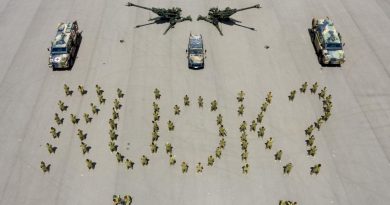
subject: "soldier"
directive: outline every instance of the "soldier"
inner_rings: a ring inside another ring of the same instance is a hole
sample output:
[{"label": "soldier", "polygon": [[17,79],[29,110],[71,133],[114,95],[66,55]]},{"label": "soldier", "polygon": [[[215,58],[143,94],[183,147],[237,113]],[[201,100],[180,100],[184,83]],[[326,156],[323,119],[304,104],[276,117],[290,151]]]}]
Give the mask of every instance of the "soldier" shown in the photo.
[{"label": "soldier", "polygon": [[119,110],[120,109],[122,105],[120,103],[118,99],[115,99],[114,102],[114,106],[116,110]]},{"label": "soldier", "polygon": [[315,126],[318,130],[319,131],[321,126],[323,122],[323,120],[324,119],[320,118],[314,123]]},{"label": "soldier", "polygon": [[246,121],[243,121],[242,124],[241,123],[239,130],[240,128],[240,132],[245,132],[246,130],[246,125],[247,127]]},{"label": "soldier", "polygon": [[324,99],[326,94],[327,87],[322,88],[324,89],[321,89],[321,90],[318,94],[320,100],[321,98]]},{"label": "soldier", "polygon": [[238,115],[241,116],[242,116],[244,112],[244,108],[245,108],[243,104],[241,104],[238,109]]},{"label": "soldier", "polygon": [[314,174],[318,175],[321,167],[321,164],[318,164],[314,165],[314,166],[309,169],[311,169],[310,173],[311,175]]},{"label": "soldier", "polygon": [[144,155],[142,155],[141,160],[142,167],[143,166],[147,166],[149,161],[149,159]]},{"label": "soldier", "polygon": [[302,93],[305,93],[306,89],[307,89],[308,83],[306,82],[304,83],[303,83],[300,89],[301,94]]},{"label": "soldier", "polygon": [[313,125],[311,125],[305,130],[305,134],[307,135],[311,135],[313,130],[314,130],[314,129]]},{"label": "soldier", "polygon": [[54,118],[57,124],[58,125],[63,124],[63,122],[64,118],[60,118],[58,114],[59,113],[55,113],[55,118]]},{"label": "soldier", "polygon": [[153,121],[152,120],[153,126],[153,131],[158,132],[159,131],[159,127],[157,122]]},{"label": "soldier", "polygon": [[223,137],[219,142],[219,148],[220,146],[223,150],[226,144],[226,142]]},{"label": "soldier", "polygon": [[266,112],[267,108],[269,104],[266,102],[264,102],[261,107],[261,111],[263,111],[260,113]]},{"label": "soldier", "polygon": [[180,107],[177,105],[175,105],[174,108],[174,113],[175,115],[179,115],[180,113]]},{"label": "soldier", "polygon": [[64,84],[64,89],[66,96],[71,96],[73,92],[73,90],[72,92],[67,84]]},{"label": "soldier", "polygon": [[223,125],[222,124],[219,128],[219,136],[223,137],[227,135],[226,132],[226,131]]},{"label": "soldier", "polygon": [[82,85],[79,85],[78,88],[78,90],[82,96],[86,94],[87,92]]},{"label": "soldier", "polygon": [[188,95],[185,95],[184,100],[184,104],[185,106],[189,106],[190,104],[189,98]]},{"label": "soldier", "polygon": [[331,113],[329,112],[325,112],[324,115],[320,116],[322,117],[320,118],[326,122],[329,118],[331,115]]},{"label": "soldier", "polygon": [[153,102],[154,113],[158,113],[160,109],[157,103]]},{"label": "soldier", "polygon": [[202,173],[203,169],[203,167],[201,163],[199,161],[196,167],[197,174],[198,173]]},{"label": "soldier", "polygon": [[85,154],[90,152],[88,151],[92,148],[85,143],[83,142],[82,141],[80,146],[82,150],[83,155],[85,155]]},{"label": "soldier", "polygon": [[112,117],[114,120],[119,119],[119,112],[116,112],[115,108],[112,108]]},{"label": "soldier", "polygon": [[327,102],[331,103],[332,97],[332,95],[328,95],[325,99]]},{"label": "soldier", "polygon": [[211,111],[216,111],[217,109],[218,104],[216,100],[213,100],[211,103]]},{"label": "soldier", "polygon": [[272,100],[272,92],[270,92],[267,94],[266,101],[266,102],[270,104]]},{"label": "soldier", "polygon": [[221,147],[217,147],[215,154],[216,154],[216,157],[220,159],[221,157],[222,152],[222,148]]},{"label": "soldier", "polygon": [[220,114],[218,114],[217,119],[217,125],[222,125],[223,119],[222,115]]},{"label": "soldier", "polygon": [[91,161],[93,160],[87,159],[86,158],[87,167],[89,170],[92,169],[94,169],[96,164],[96,162]]},{"label": "soldier", "polygon": [[168,127],[169,131],[173,131],[175,127],[172,121],[169,120],[168,123]]},{"label": "soldier", "polygon": [[83,116],[85,120],[86,123],[90,123],[92,121],[92,117],[90,117],[88,113],[84,113]]},{"label": "soldier", "polygon": [[92,103],[90,103],[90,104],[92,111],[93,114],[98,114],[99,110],[100,111],[97,107],[97,106]]},{"label": "soldier", "polygon": [[242,90],[238,93],[237,101],[238,99],[238,102],[243,102],[245,94]]},{"label": "soldier", "polygon": [[290,163],[286,164],[284,167],[283,165],[283,170],[284,174],[288,174],[292,171],[291,170],[293,167],[292,163]]},{"label": "soldier", "polygon": [[314,143],[315,138],[314,135],[312,135],[305,141],[307,146],[312,146]]},{"label": "soldier", "polygon": [[316,146],[312,146],[312,148],[311,146],[309,150],[307,150],[308,155],[313,156],[314,157],[316,153],[317,149],[317,147]]},{"label": "soldier", "polygon": [[158,147],[153,141],[150,145],[151,151],[152,153],[156,153],[158,149]]},{"label": "soldier", "polygon": [[40,167],[44,173],[51,171],[50,170],[51,164],[46,165],[45,162],[41,161],[41,163]]},{"label": "soldier", "polygon": [[249,171],[249,165],[247,162],[243,167],[242,165],[242,170],[243,174],[247,174]]},{"label": "soldier", "polygon": [[114,123],[116,122],[112,119],[109,119],[109,123],[111,130],[117,130],[117,123]]},{"label": "soldier", "polygon": [[288,95],[289,101],[293,101],[295,97],[296,91],[297,90],[293,90],[292,92],[291,90],[289,97]]},{"label": "soldier", "polygon": [[54,146],[48,143],[46,143],[46,144],[48,151],[50,154],[55,153],[55,152],[57,148],[57,147]]},{"label": "soldier", "polygon": [[122,200],[120,196],[114,195],[113,196],[113,203],[114,205],[118,205],[122,203]]},{"label": "soldier", "polygon": [[159,138],[159,136],[157,132],[155,131],[153,131],[152,134],[152,141],[157,141]]},{"label": "soldier", "polygon": [[116,154],[117,162],[119,163],[123,162],[124,158],[124,157],[121,153],[117,152]]},{"label": "soldier", "polygon": [[282,150],[280,150],[273,156],[275,156],[275,160],[276,160],[280,161],[282,156]]},{"label": "soldier", "polygon": [[166,150],[167,155],[168,153],[171,154],[172,154],[172,150],[173,148],[171,144],[172,143],[167,143],[165,144]]},{"label": "soldier", "polygon": [[203,99],[200,95],[198,98],[198,106],[201,108],[203,108]]},{"label": "soldier", "polygon": [[259,137],[263,138],[265,131],[265,127],[263,126],[261,127],[260,127],[257,133],[259,138],[261,138]]},{"label": "soldier", "polygon": [[108,145],[109,145],[111,153],[112,152],[117,151],[118,146],[112,141],[110,141]]},{"label": "soldier", "polygon": [[65,105],[63,101],[59,100],[58,104],[61,112],[62,112],[67,110],[68,106]]},{"label": "soldier", "polygon": [[248,151],[246,150],[245,149],[243,153],[242,151],[241,158],[242,156],[242,161],[245,161],[246,163],[248,156]]},{"label": "soldier", "polygon": [[128,159],[126,159],[125,164],[126,164],[126,168],[129,169],[133,169],[134,164],[136,164],[134,162]]},{"label": "soldier", "polygon": [[132,197],[129,195],[125,195],[124,197],[124,201],[125,205],[131,205],[132,203]]},{"label": "soldier", "polygon": [[211,154],[208,158],[208,166],[213,166],[214,162],[214,158]]},{"label": "soldier", "polygon": [[53,127],[49,128],[51,129],[50,132],[55,140],[56,137],[57,138],[59,138],[60,132],[57,132],[55,128]]},{"label": "soldier", "polygon": [[95,85],[96,89],[96,92],[98,96],[102,96],[103,92],[104,92],[98,84]]},{"label": "soldier", "polygon": [[187,173],[188,171],[189,166],[188,166],[186,162],[183,161],[181,165],[182,171],[182,173]]},{"label": "soldier", "polygon": [[241,149],[243,150],[247,150],[248,144],[248,142],[246,138],[242,138],[244,139],[241,139]]},{"label": "soldier", "polygon": [[270,137],[265,144],[266,145],[266,149],[272,149],[273,140],[272,137]]},{"label": "soldier", "polygon": [[121,89],[119,88],[117,88],[117,94],[118,98],[123,98],[124,96],[124,95]]},{"label": "soldier", "polygon": [[84,134],[82,130],[80,129],[78,129],[78,134],[76,135],[78,135],[80,140],[82,141],[86,139],[87,134]]},{"label": "soldier", "polygon": [[311,93],[314,94],[316,93],[318,87],[318,83],[316,81],[312,86],[312,88],[310,88]]},{"label": "soldier", "polygon": [[160,119],[160,117],[158,113],[156,112],[153,113],[154,121],[159,121]]},{"label": "soldier", "polygon": [[260,112],[257,117],[256,119],[258,123],[262,123],[263,118],[264,116],[263,112]]},{"label": "soldier", "polygon": [[158,90],[156,87],[154,91],[155,97],[156,100],[160,99],[161,95],[159,90]]},{"label": "soldier", "polygon": [[105,104],[106,99],[101,95],[98,96],[99,102],[101,104]]},{"label": "soldier", "polygon": [[110,138],[112,141],[117,140],[118,135],[114,132],[116,131],[112,129],[109,131]]},{"label": "soldier", "polygon": [[250,126],[250,131],[255,131],[257,126],[257,122],[254,120],[253,120],[251,125]]},{"label": "soldier", "polygon": [[175,156],[174,157],[171,153],[170,156],[170,158],[169,162],[171,166],[175,165],[176,161]]},{"label": "soldier", "polygon": [[70,113],[71,122],[74,124],[78,124],[79,120],[76,116],[77,115],[71,114]]}]

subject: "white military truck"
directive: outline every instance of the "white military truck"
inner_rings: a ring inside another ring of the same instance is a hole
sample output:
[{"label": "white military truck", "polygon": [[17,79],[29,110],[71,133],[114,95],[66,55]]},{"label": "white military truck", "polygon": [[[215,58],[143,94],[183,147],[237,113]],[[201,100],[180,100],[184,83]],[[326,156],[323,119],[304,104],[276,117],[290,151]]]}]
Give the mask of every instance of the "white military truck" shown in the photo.
[{"label": "white military truck", "polygon": [[54,41],[52,41],[51,46],[48,50],[50,51],[49,61],[49,65],[53,70],[58,69],[70,69],[73,65],[76,58],[77,52],[81,42],[81,32],[79,32],[77,21],[66,23],[60,23],[58,26],[56,35]]},{"label": "white military truck", "polygon": [[205,54],[207,51],[208,50],[204,50],[203,44],[203,40],[202,35],[194,35],[190,34],[189,38],[188,49],[186,50],[188,61],[188,67],[190,68],[199,69],[204,68],[204,64]]},{"label": "white military truck", "polygon": [[345,62],[345,55],[343,49],[344,44],[342,42],[341,35],[337,32],[335,27],[333,23],[329,18],[323,19],[319,19],[313,18],[312,21],[311,35],[313,44],[315,48],[318,58],[319,62],[323,65],[340,65]]}]

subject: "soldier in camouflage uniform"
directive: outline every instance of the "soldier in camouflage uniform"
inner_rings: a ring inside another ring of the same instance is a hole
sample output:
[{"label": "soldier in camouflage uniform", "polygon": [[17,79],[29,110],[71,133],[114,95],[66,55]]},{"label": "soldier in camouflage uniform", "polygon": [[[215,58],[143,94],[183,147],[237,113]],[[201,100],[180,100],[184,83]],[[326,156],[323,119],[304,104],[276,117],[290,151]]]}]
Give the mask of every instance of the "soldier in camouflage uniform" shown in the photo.
[{"label": "soldier in camouflage uniform", "polygon": [[223,119],[222,115],[220,114],[218,114],[217,119],[217,125],[222,125]]},{"label": "soldier in camouflage uniform", "polygon": [[71,96],[73,92],[73,90],[72,92],[67,84],[64,84],[64,89],[66,96]]},{"label": "soldier in camouflage uniform", "polygon": [[272,100],[272,92],[270,92],[267,94],[266,101],[266,102],[270,104]]},{"label": "soldier in camouflage uniform", "polygon": [[264,102],[261,107],[261,111],[263,111],[260,113],[266,112],[268,105],[269,105],[268,102]]},{"label": "soldier in camouflage uniform", "polygon": [[97,107],[97,106],[92,103],[90,103],[90,104],[92,111],[93,114],[98,114],[99,110],[100,111]]},{"label": "soldier in camouflage uniform", "polygon": [[168,153],[171,154],[172,154],[172,150],[173,148],[171,144],[172,143],[167,143],[165,144],[166,150],[167,155]]},{"label": "soldier in camouflage uniform", "polygon": [[46,143],[46,148],[47,146],[48,151],[50,154],[55,153],[55,152],[57,149],[58,148],[48,143]]},{"label": "soldier in camouflage uniform", "polygon": [[153,102],[154,113],[158,113],[160,109],[157,103]]},{"label": "soldier in camouflage uniform", "polygon": [[323,119],[321,118],[319,118],[314,124],[317,129],[320,130],[321,126],[323,122]]},{"label": "soldier in camouflage uniform", "polygon": [[123,98],[124,96],[124,95],[121,89],[119,88],[117,88],[117,94],[118,98]]},{"label": "soldier in camouflage uniform", "polygon": [[117,130],[117,123],[114,123],[116,122],[112,119],[109,119],[109,123],[111,131],[112,130]]},{"label": "soldier in camouflage uniform", "polygon": [[291,90],[289,97],[288,95],[289,101],[293,101],[295,97],[296,91],[297,90],[293,90],[292,92]]},{"label": "soldier in camouflage uniform", "polygon": [[266,149],[272,149],[273,140],[272,137],[270,137],[265,144],[266,145]]},{"label": "soldier in camouflage uniform", "polygon": [[257,122],[254,120],[253,120],[250,126],[250,131],[255,131],[257,126]]},{"label": "soldier in camouflage uniform", "polygon": [[203,108],[203,99],[200,95],[198,98],[198,106],[201,108]]},{"label": "soldier in camouflage uniform", "polygon": [[159,138],[160,137],[156,131],[153,131],[152,134],[152,141],[157,141]]},{"label": "soldier in camouflage uniform", "polygon": [[78,90],[82,96],[86,94],[87,92],[82,85],[79,85],[78,88]]},{"label": "soldier in camouflage uniform", "polygon": [[63,101],[59,100],[58,104],[61,112],[62,112],[67,110],[68,106],[65,105]]},{"label": "soldier in camouflage uniform", "polygon": [[51,133],[53,138],[56,139],[54,138],[59,138],[60,132],[57,132],[55,128],[53,127],[49,128],[51,129],[50,132]]},{"label": "soldier in camouflage uniform", "polygon": [[113,152],[117,151],[118,146],[112,141],[110,141],[108,145],[109,145],[110,151]]},{"label": "soldier in camouflage uniform", "polygon": [[160,99],[161,95],[159,90],[158,90],[156,87],[154,91],[155,97],[156,100]]},{"label": "soldier in camouflage uniform", "polygon": [[114,132],[116,131],[112,129],[110,130],[109,131],[110,138],[112,141],[117,140],[118,135]]},{"label": "soldier in camouflage uniform", "polygon": [[180,107],[177,105],[175,105],[174,108],[174,113],[175,115],[179,115],[180,113]]},{"label": "soldier in camouflage uniform", "polygon": [[226,142],[224,138],[222,138],[219,142],[219,148],[220,146],[223,150],[226,144]]},{"label": "soldier in camouflage uniform", "polygon": [[325,87],[322,89],[321,90],[318,94],[320,100],[321,98],[324,99],[326,95],[326,93],[327,87]]},{"label": "soldier in camouflage uniform", "polygon": [[141,160],[142,167],[143,166],[147,166],[149,161],[149,159],[144,155],[142,155]]},{"label": "soldier in camouflage uniform", "polygon": [[261,138],[259,137],[263,138],[265,131],[265,127],[263,126],[261,127],[260,127],[257,133],[258,133],[258,137]]},{"label": "soldier in camouflage uniform", "polygon": [[117,120],[115,119],[119,119],[119,112],[116,111],[115,108],[112,108],[112,119]]},{"label": "soldier in camouflage uniform", "polygon": [[170,155],[170,160],[169,161],[171,166],[174,165],[175,165],[176,161],[175,157],[171,154]]},{"label": "soldier in camouflage uniform", "polygon": [[169,120],[168,123],[168,127],[169,131],[173,131],[175,127],[172,121]]},{"label": "soldier in camouflage uniform", "polygon": [[226,131],[223,125],[220,125],[219,130],[219,136],[223,137],[227,135],[226,132]]},{"label": "soldier in camouflage uniform", "polygon": [[312,88],[310,88],[311,93],[314,94],[316,93],[318,87],[318,83],[316,81],[312,86]]},{"label": "soldier in camouflage uniform", "polygon": [[290,163],[286,164],[284,167],[283,165],[283,170],[284,174],[288,174],[292,171],[291,170],[293,167],[292,163]]},{"label": "soldier in camouflage uniform", "polygon": [[58,125],[63,124],[63,122],[64,118],[60,118],[58,114],[59,113],[55,113],[54,121],[55,120],[57,124]]},{"label": "soldier in camouflage uniform", "polygon": [[153,115],[154,121],[159,121],[160,120],[160,116],[159,116],[158,112],[154,112]]},{"label": "soldier in camouflage uniform", "polygon": [[158,132],[159,131],[159,127],[157,122],[153,121],[152,120],[153,126],[153,131]]},{"label": "soldier in camouflage uniform", "polygon": [[158,149],[158,147],[153,141],[150,145],[151,151],[152,153],[156,153]]},{"label": "soldier in camouflage uniform", "polygon": [[308,155],[313,156],[314,157],[316,153],[317,149],[317,147],[316,146],[312,146],[312,148],[311,146],[309,150],[307,150]]},{"label": "soldier in camouflage uniform", "polygon": [[186,162],[183,161],[181,165],[182,171],[182,173],[187,173],[188,171],[189,166],[188,166]]},{"label": "soldier in camouflage uniform", "polygon": [[196,172],[198,173],[202,173],[203,169],[203,167],[201,163],[199,161],[196,167]]},{"label": "soldier in camouflage uniform", "polygon": [[185,95],[184,100],[184,104],[185,106],[189,106],[190,104],[189,98],[188,95]]},{"label": "soldier in camouflage uniform", "polygon": [[125,195],[123,199],[123,200],[125,204],[126,205],[131,205],[132,203],[132,197],[129,195]]},{"label": "soldier in camouflage uniform", "polygon": [[305,130],[305,134],[307,135],[311,135],[313,130],[314,130],[314,126],[312,125],[311,125]]},{"label": "soldier in camouflage uniform", "polygon": [[78,124],[79,120],[76,116],[77,115],[71,114],[70,113],[71,122],[74,124]]},{"label": "soldier in camouflage uniform", "polygon": [[83,116],[85,120],[86,123],[90,123],[92,121],[92,117],[90,117],[88,113],[84,113]]},{"label": "soldier in camouflage uniform", "polygon": [[129,169],[133,169],[134,165],[134,162],[130,161],[132,160],[126,159],[125,164],[126,164],[126,168]]},{"label": "soldier in camouflage uniform", "polygon": [[118,205],[122,203],[122,198],[120,196],[114,195],[113,196],[113,203],[114,205]]},{"label": "soldier in camouflage uniform", "polygon": [[241,155],[242,161],[245,161],[246,162],[248,157],[248,153],[249,154],[247,150],[244,150],[244,153],[243,151]]},{"label": "soldier in camouflage uniform", "polygon": [[222,148],[221,147],[217,147],[215,154],[216,154],[216,157],[220,159],[222,154]]},{"label": "soldier in camouflage uniform", "polygon": [[120,109],[122,105],[120,103],[118,99],[115,99],[114,102],[114,107],[117,111],[118,110]]},{"label": "soldier in camouflage uniform", "polygon": [[51,171],[50,170],[51,164],[46,165],[45,162],[41,161],[40,167],[44,173]]},{"label": "soldier in camouflage uniform", "polygon": [[273,156],[275,156],[275,160],[276,160],[280,161],[282,156],[282,152],[283,154],[282,150],[280,150]]},{"label": "soldier in camouflage uniform", "polygon": [[87,159],[86,160],[87,167],[90,171],[90,169],[94,169],[96,164],[96,162],[91,161],[93,160]]},{"label": "soldier in camouflage uniform", "polygon": [[241,131],[239,132],[245,132],[246,131],[246,127],[247,127],[246,121],[243,121],[241,125],[240,126],[239,130]]},{"label": "soldier in camouflage uniform", "polygon": [[321,165],[322,164],[317,164],[312,167],[311,168],[310,174],[312,174],[310,175],[314,174],[318,175],[320,171]]},{"label": "soldier in camouflage uniform", "polygon": [[245,108],[243,104],[241,104],[238,109],[238,115],[241,116],[242,116],[244,112],[244,108]]},{"label": "soldier in camouflage uniform", "polygon": [[242,170],[243,174],[247,174],[249,171],[249,165],[247,162],[243,167],[242,165]]},{"label": "soldier in camouflage uniform", "polygon": [[258,123],[262,123],[263,118],[264,116],[263,112],[260,112],[257,117],[256,119]]},{"label": "soldier in camouflage uniform", "polygon": [[208,166],[213,166],[214,162],[214,158],[211,154],[208,158]]},{"label": "soldier in camouflage uniform", "polygon": [[305,83],[303,83],[300,89],[301,94],[302,93],[305,93],[307,88],[308,84],[306,81]]},{"label": "soldier in camouflage uniform", "polygon": [[85,143],[83,142],[82,141],[80,146],[82,150],[83,155],[85,155],[85,154],[90,152],[88,151],[92,148]]},{"label": "soldier in camouflage uniform", "polygon": [[314,135],[312,135],[305,141],[307,146],[312,146],[314,143],[315,139]]},{"label": "soldier in camouflage uniform", "polygon": [[121,153],[117,152],[116,155],[117,162],[119,163],[123,162],[124,158],[124,157]]},{"label": "soldier in camouflage uniform", "polygon": [[104,104],[105,104],[106,99],[101,95],[98,96],[99,102],[101,105]]},{"label": "soldier in camouflage uniform", "polygon": [[243,102],[245,95],[245,93],[241,90],[238,94],[237,100],[239,101],[237,102]]},{"label": "soldier in camouflage uniform", "polygon": [[217,109],[218,104],[216,100],[213,100],[211,103],[211,111],[216,111]]},{"label": "soldier in camouflage uniform", "polygon": [[82,130],[80,129],[78,129],[78,134],[76,135],[78,135],[80,140],[82,141],[86,139],[87,134],[84,134]]},{"label": "soldier in camouflage uniform", "polygon": [[324,115],[321,116],[322,119],[326,122],[329,118],[331,115],[331,113],[329,112],[325,112]]},{"label": "soldier in camouflage uniform", "polygon": [[103,92],[104,92],[98,84],[95,85],[96,89],[96,92],[98,96],[102,96]]}]

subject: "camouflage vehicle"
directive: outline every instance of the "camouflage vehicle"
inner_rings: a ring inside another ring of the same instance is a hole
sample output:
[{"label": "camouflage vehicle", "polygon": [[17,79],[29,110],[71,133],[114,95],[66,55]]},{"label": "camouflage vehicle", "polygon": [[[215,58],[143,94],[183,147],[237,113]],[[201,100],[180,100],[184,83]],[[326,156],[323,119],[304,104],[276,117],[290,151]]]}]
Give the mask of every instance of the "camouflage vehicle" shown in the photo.
[{"label": "camouflage vehicle", "polygon": [[49,66],[54,70],[58,68],[68,69],[72,67],[74,63],[77,53],[79,47],[81,42],[81,33],[79,30],[77,21],[70,23],[60,23],[58,26],[56,35],[54,41],[52,41],[51,46],[48,50],[50,51],[49,62]]},{"label": "camouflage vehicle", "polygon": [[204,65],[205,53],[208,51],[204,49],[203,44],[203,40],[202,35],[194,35],[190,34],[189,39],[188,45],[188,49],[186,49],[187,56],[188,60],[188,67],[190,68],[199,69],[204,68]]},{"label": "camouflage vehicle", "polygon": [[208,22],[212,24],[216,27],[220,34],[221,35],[223,35],[222,31],[218,23],[222,23],[244,27],[252,30],[256,30],[253,28],[247,27],[239,24],[237,24],[241,22],[230,17],[234,14],[238,12],[254,8],[261,8],[260,4],[256,4],[256,5],[239,9],[233,9],[227,6],[224,10],[220,10],[216,7],[210,8],[207,16],[205,16],[199,15],[197,19],[198,21],[201,20]]},{"label": "camouflage vehicle", "polygon": [[323,65],[340,65],[345,62],[345,57],[343,49],[344,44],[342,42],[341,34],[337,32],[333,23],[329,18],[323,19],[319,19],[313,18],[312,21],[311,35],[313,44],[317,53],[319,62]]},{"label": "camouflage vehicle", "polygon": [[127,6],[129,7],[133,6],[136,7],[151,11],[157,15],[159,15],[157,17],[149,19],[149,21],[153,21],[154,22],[142,25],[137,25],[136,28],[152,24],[170,23],[170,24],[163,34],[165,35],[168,31],[170,29],[175,27],[176,23],[179,23],[185,21],[192,21],[192,20],[191,16],[183,17],[181,15],[182,10],[178,7],[168,8],[170,9],[160,8],[156,8],[154,7],[150,8],[134,4],[128,1]]}]

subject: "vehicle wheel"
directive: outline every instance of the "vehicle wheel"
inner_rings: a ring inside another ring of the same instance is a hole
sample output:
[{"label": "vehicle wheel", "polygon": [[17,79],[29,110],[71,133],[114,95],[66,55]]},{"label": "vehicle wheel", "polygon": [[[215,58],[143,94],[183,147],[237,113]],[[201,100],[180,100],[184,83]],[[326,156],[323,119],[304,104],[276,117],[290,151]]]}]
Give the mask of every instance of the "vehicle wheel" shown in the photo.
[{"label": "vehicle wheel", "polygon": [[312,20],[312,31],[317,25],[317,20],[318,19],[314,18]]}]

